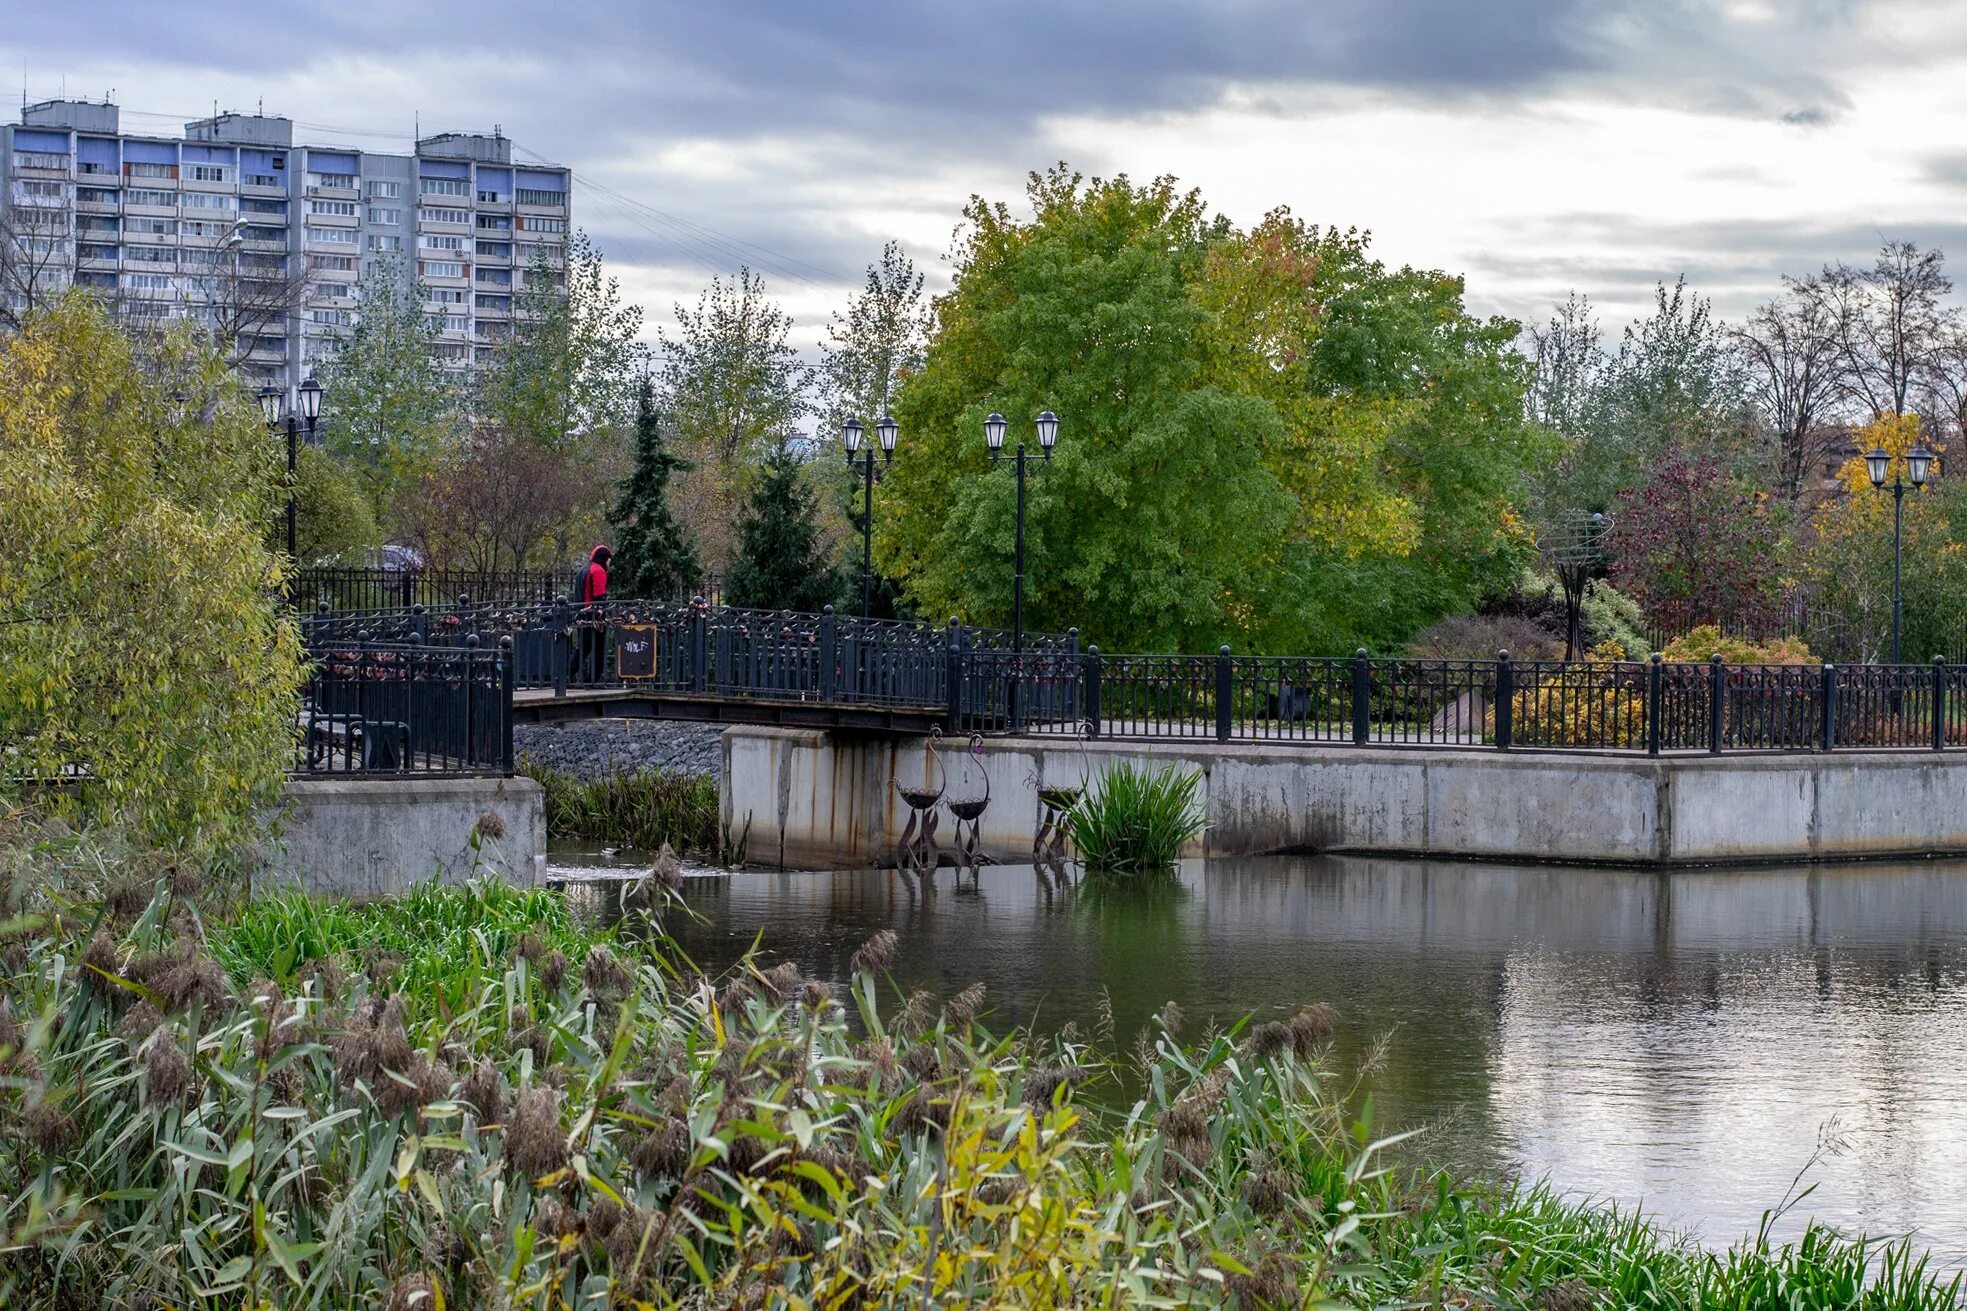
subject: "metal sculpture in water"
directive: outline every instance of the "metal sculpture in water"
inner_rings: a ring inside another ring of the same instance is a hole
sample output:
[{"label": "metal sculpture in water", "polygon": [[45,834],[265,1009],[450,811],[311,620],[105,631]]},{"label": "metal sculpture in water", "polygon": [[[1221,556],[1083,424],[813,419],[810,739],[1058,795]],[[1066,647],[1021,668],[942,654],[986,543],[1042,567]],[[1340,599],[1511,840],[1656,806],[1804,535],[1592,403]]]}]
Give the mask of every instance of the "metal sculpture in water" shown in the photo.
[{"label": "metal sculpture in water", "polygon": [[[955,859],[959,868],[974,871],[984,864],[990,863],[990,857],[981,849],[980,820],[990,801],[989,771],[979,763],[975,766],[981,775],[983,788],[981,796],[946,801],[954,820]],[[970,740],[969,755],[973,761],[980,761],[983,753],[982,734],[972,733]]]},{"label": "metal sculpture in water", "polygon": [[1041,808],[1039,824],[1033,839],[1033,863],[1041,867],[1061,866],[1068,858],[1066,846],[1071,813],[1085,794],[1090,767],[1087,748],[1091,735],[1090,724],[1082,720],[1075,728],[1080,743],[1081,763],[1081,781],[1075,786],[1047,785],[1033,778]]},{"label": "metal sculpture in water", "polygon": [[909,872],[933,872],[939,860],[935,837],[938,821],[938,807],[947,785],[947,776],[937,746],[941,739],[940,730],[932,730],[929,736],[928,751],[938,781],[935,787],[908,788],[896,781],[893,786],[910,809],[910,814],[896,849],[896,867]]}]

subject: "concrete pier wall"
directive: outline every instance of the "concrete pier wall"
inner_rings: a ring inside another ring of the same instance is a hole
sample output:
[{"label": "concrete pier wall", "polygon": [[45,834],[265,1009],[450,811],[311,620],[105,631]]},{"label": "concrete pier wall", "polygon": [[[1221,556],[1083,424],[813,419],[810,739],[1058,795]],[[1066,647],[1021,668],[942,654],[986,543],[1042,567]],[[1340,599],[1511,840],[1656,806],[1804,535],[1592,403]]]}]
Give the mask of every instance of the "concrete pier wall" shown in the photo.
[{"label": "concrete pier wall", "polygon": [[[976,755],[957,741],[942,744],[948,800],[991,794],[980,833],[986,849],[1001,860],[1028,859],[1039,818],[1039,785],[1075,786],[1113,760],[1199,769],[1208,829],[1188,855],[1331,851],[1636,865],[1703,864],[1967,852],[1967,753],[1895,752],[1840,755],[1648,757],[1429,749],[1192,743],[1079,743],[1038,739],[990,739]],[[807,730],[742,727],[724,733],[723,807],[727,831],[750,823],[750,859],[814,867],[888,863],[909,814],[894,785],[935,787],[937,780],[925,739],[882,739]],[[952,823],[945,809],[939,836],[946,848]]]},{"label": "concrete pier wall", "polygon": [[436,877],[448,883],[495,876],[525,887],[535,883],[546,852],[542,788],[530,778],[418,779],[397,777],[364,779],[296,779],[287,784],[286,805],[266,867],[255,882],[265,886],[299,886],[320,894],[357,897],[393,894]]}]

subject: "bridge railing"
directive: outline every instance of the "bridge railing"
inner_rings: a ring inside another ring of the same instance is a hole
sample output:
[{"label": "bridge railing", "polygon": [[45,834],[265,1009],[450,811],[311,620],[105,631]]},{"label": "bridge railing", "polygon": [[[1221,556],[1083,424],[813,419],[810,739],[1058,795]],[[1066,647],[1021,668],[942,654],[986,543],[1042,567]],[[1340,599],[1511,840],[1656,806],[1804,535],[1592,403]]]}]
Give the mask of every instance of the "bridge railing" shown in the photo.
[{"label": "bridge railing", "polygon": [[513,668],[509,648],[468,645],[455,647],[375,644],[321,650],[310,665],[293,770],[298,775],[373,775],[474,776],[513,772]]},{"label": "bridge railing", "polygon": [[[485,603],[508,605],[542,604],[579,594],[580,570],[573,568],[528,570],[416,569],[316,566],[296,569],[289,592],[296,605],[306,612],[325,602],[333,611],[404,609],[420,604],[432,609],[448,608],[464,596]],[[693,591],[715,603],[721,595],[717,576],[709,575]],[[691,598],[687,595],[675,599],[684,603]]]},{"label": "bridge railing", "polygon": [[950,731],[1169,740],[1643,752],[1781,752],[1919,748],[1943,750],[1967,745],[1967,665],[1772,665],[1649,661],[1589,662],[1372,658],[1319,658],[1138,654],[1108,655],[1091,648],[1081,655],[971,651],[956,657],[948,722]]}]

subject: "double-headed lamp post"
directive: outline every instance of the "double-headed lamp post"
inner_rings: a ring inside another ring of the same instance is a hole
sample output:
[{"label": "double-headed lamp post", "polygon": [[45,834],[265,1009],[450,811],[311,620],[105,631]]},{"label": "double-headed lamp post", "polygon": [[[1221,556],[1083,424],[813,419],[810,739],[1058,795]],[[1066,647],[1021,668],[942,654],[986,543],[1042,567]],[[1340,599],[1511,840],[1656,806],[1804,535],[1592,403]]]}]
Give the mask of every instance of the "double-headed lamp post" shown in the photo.
[{"label": "double-headed lamp post", "polygon": [[[1889,489],[1894,497],[1892,649],[1891,662],[1896,665],[1902,662],[1902,524],[1903,504],[1908,484],[1914,488],[1923,487],[1928,480],[1934,454],[1921,443],[1906,452],[1904,477],[1894,475]],[[1864,456],[1869,479],[1875,489],[1886,490],[1893,457],[1881,445]]]},{"label": "double-headed lamp post", "polygon": [[[304,421],[309,443],[313,442],[324,388],[310,376],[296,389],[296,406],[285,411],[285,425],[287,448],[288,494],[286,509],[287,554],[297,563],[297,519],[296,494],[298,434]],[[268,385],[260,389],[258,397],[269,431],[276,430],[280,425],[285,397],[280,389]]]},{"label": "double-headed lamp post", "polygon": [[[1002,414],[993,412],[984,420],[984,435],[993,465],[1011,461],[1016,480],[1016,514],[1013,611],[1013,652],[1021,652],[1023,643],[1024,556],[1027,453],[1023,438],[1019,439],[1014,457],[1004,456],[1003,448],[1009,424]],[[1040,412],[1034,422],[1042,459],[1049,462],[1058,438],[1059,419],[1051,410]]]},{"label": "double-headed lamp post", "polygon": [[[871,587],[873,573],[871,551],[872,497],[877,472],[875,448],[869,448],[862,454],[864,430],[858,419],[851,418],[843,425],[842,438],[846,459],[850,469],[860,463],[864,485],[863,522],[863,602],[861,614],[863,619],[871,618]],[[890,464],[898,438],[899,426],[893,418],[884,413],[875,424],[882,467]]]}]

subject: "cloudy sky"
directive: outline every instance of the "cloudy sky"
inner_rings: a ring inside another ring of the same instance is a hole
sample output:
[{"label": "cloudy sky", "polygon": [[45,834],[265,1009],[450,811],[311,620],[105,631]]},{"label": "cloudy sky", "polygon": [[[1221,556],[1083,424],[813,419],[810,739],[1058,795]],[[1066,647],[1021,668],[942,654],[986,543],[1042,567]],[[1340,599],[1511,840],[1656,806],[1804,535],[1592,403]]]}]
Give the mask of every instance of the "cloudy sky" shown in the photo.
[{"label": "cloudy sky", "polygon": [[1654,283],[1684,273],[1728,315],[1766,299],[1782,275],[1869,256],[1883,234],[1943,245],[1967,271],[1967,7],[1956,0],[1345,0],[922,0],[915,4],[725,0],[690,4],[483,0],[468,6],[338,0],[334,5],[95,0],[42,7],[0,39],[0,67],[20,73],[27,96],[115,94],[128,130],[165,131],[214,105],[292,116],[303,140],[401,151],[415,131],[502,128],[521,148],[577,169],[576,211],[656,326],[714,275],[751,262],[795,313],[809,342],[887,237],[899,238],[938,283],[962,203],[973,193],[1018,202],[1025,172],[1061,159],[1088,173],[1174,174],[1240,223],[1282,203],[1312,221],[1370,229],[1382,259],[1462,272],[1475,309],[1538,319],[1571,288],[1588,293],[1612,321],[1643,309]]}]

